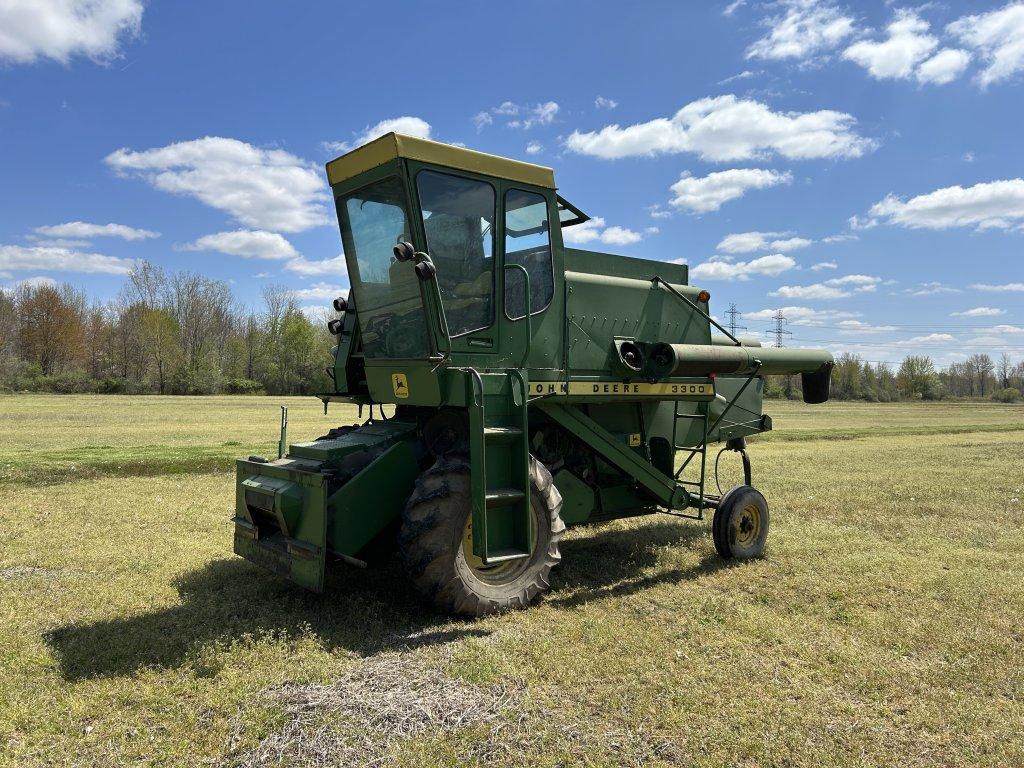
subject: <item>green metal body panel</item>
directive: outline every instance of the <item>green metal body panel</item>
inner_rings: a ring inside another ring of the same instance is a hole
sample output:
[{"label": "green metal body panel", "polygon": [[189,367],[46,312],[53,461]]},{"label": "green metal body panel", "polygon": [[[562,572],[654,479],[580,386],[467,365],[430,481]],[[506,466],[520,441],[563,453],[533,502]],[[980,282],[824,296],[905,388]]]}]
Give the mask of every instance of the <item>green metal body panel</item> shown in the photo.
[{"label": "green metal body panel", "polygon": [[[470,456],[472,500],[469,520],[473,553],[486,563],[528,556],[532,545],[529,468],[531,452],[552,464],[566,524],[580,524],[667,509],[702,511],[709,499],[704,486],[708,445],[771,430],[771,420],[761,411],[765,371],[814,372],[826,395],[832,357],[826,351],[763,349],[755,342],[731,337],[709,314],[709,293],[689,284],[687,266],[564,247],[561,221],[587,219],[557,195],[551,169],[391,134],[327,164],[352,285],[334,353],[334,389],[319,396],[325,401],[397,405],[397,416],[330,439],[292,444],[285,458],[269,462],[239,461],[235,548],[242,555],[309,588],[322,589],[324,563],[329,554],[350,560],[399,517],[419,473],[431,460],[424,435],[440,410],[462,413],[466,432],[461,449]],[[464,229],[488,244],[476,280],[489,289],[491,316],[483,327],[451,336],[447,315],[464,299],[440,289],[445,260],[430,252],[419,178],[425,172],[493,193],[494,211]],[[545,216],[543,226],[525,232],[547,240],[546,249],[504,251],[507,239],[524,235],[515,217],[506,229],[506,200],[526,199]],[[357,248],[351,216],[373,216],[376,204],[400,211],[393,222],[379,217],[371,233],[377,270],[372,280],[359,279],[367,257],[365,233]],[[526,318],[505,305],[506,286],[513,278],[525,286]],[[409,261],[380,256],[398,240],[411,242]],[[550,276],[550,297],[534,304],[533,281],[544,290]]]},{"label": "green metal body panel", "polygon": [[404,440],[388,446],[381,455],[340,487],[328,500],[328,519],[327,540],[330,553],[354,557],[392,522],[397,518],[411,493],[420,468],[411,440]]},{"label": "green metal body panel", "polygon": [[398,516],[419,472],[415,438],[417,421],[394,420],[369,424],[334,439],[292,444],[287,456],[275,461],[238,460],[234,546],[235,552],[258,565],[313,591],[322,591],[325,565],[328,556],[352,557]]}]

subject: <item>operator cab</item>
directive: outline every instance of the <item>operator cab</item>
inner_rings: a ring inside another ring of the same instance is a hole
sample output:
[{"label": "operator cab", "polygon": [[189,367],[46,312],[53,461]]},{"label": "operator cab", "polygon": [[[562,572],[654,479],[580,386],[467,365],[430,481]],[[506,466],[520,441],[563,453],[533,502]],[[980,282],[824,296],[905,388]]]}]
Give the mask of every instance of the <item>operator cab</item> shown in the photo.
[{"label": "operator cab", "polygon": [[[327,169],[335,200],[365,360],[425,360],[457,354],[470,365],[497,366],[520,362],[530,334],[561,322],[563,262],[561,228],[588,221],[588,217],[555,193],[553,173],[549,168],[392,133],[388,134],[329,163]],[[395,257],[394,246],[407,242],[428,255],[436,270],[436,285],[447,332],[431,316],[431,304],[415,269]]]}]

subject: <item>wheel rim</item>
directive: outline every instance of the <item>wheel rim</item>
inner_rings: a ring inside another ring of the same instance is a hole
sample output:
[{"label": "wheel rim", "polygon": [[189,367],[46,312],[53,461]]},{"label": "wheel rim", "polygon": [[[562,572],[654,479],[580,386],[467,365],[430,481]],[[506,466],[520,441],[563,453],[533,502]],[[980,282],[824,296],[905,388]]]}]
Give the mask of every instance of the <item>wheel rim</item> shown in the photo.
[{"label": "wheel rim", "polygon": [[462,553],[466,563],[476,577],[484,582],[492,584],[500,584],[513,580],[526,565],[530,562],[533,558],[524,558],[506,561],[487,566],[481,558],[474,554],[472,537],[472,513],[467,517],[462,542]]},{"label": "wheel rim", "polygon": [[761,532],[762,522],[761,512],[756,504],[750,503],[739,510],[734,526],[735,544],[742,546],[747,546],[756,541]]}]

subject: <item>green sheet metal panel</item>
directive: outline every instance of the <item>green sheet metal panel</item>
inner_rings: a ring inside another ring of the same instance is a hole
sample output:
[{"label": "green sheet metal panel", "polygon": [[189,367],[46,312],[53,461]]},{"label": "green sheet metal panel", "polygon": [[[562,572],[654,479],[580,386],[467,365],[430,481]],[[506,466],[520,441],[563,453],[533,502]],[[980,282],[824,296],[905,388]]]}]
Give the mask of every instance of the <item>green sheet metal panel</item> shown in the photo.
[{"label": "green sheet metal panel", "polygon": [[330,497],[327,503],[329,520],[326,546],[332,551],[353,557],[368,543],[400,515],[411,493],[420,469],[411,440],[403,440],[389,447],[375,460],[352,478]]}]

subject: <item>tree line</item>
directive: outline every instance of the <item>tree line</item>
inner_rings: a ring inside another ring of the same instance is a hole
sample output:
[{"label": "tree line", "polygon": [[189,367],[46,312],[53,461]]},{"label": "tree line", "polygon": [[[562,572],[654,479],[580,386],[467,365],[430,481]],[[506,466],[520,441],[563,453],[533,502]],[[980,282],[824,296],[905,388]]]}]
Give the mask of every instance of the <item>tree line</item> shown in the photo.
[{"label": "tree line", "polygon": [[334,343],[324,323],[333,313],[313,321],[302,311],[289,289],[269,285],[263,292],[263,306],[256,311],[241,307],[227,283],[190,272],[168,273],[144,261],[130,272],[117,300],[105,303],[89,302],[84,292],[66,284],[27,282],[0,293],[0,390],[15,391],[187,394],[247,393],[308,394],[331,388],[325,368],[332,364],[330,350]]},{"label": "tree line", "polygon": [[[330,349],[335,343],[325,324],[335,314],[326,307],[321,318],[309,319],[287,288],[269,285],[263,292],[263,306],[257,310],[242,308],[227,283],[190,272],[167,273],[152,264],[142,261],[131,271],[116,301],[89,303],[85,293],[67,284],[23,283],[10,290],[0,290],[0,391],[190,394],[244,393],[307,394],[329,390],[331,384],[326,369],[332,364]],[[1014,364],[1006,353],[997,359],[981,353],[939,370],[927,356],[907,356],[898,367],[867,362],[853,354],[839,355],[832,378],[832,398],[884,402],[909,399],[990,398],[1013,403],[1024,391],[1024,361]],[[765,384],[767,397],[800,398],[800,377],[771,376]]]},{"label": "tree line", "polygon": [[[929,356],[909,355],[895,368],[885,363],[870,363],[853,354],[845,353],[837,357],[832,377],[831,397],[840,400],[864,400],[872,402],[887,402],[905,400],[980,399],[988,398],[1003,402],[1017,402],[1024,392],[1024,361],[1016,363],[1004,352],[996,361],[989,354],[973,354],[961,363],[955,363],[939,370]],[[766,384],[765,393],[768,397],[797,398],[801,396],[800,377],[771,376]]]}]

